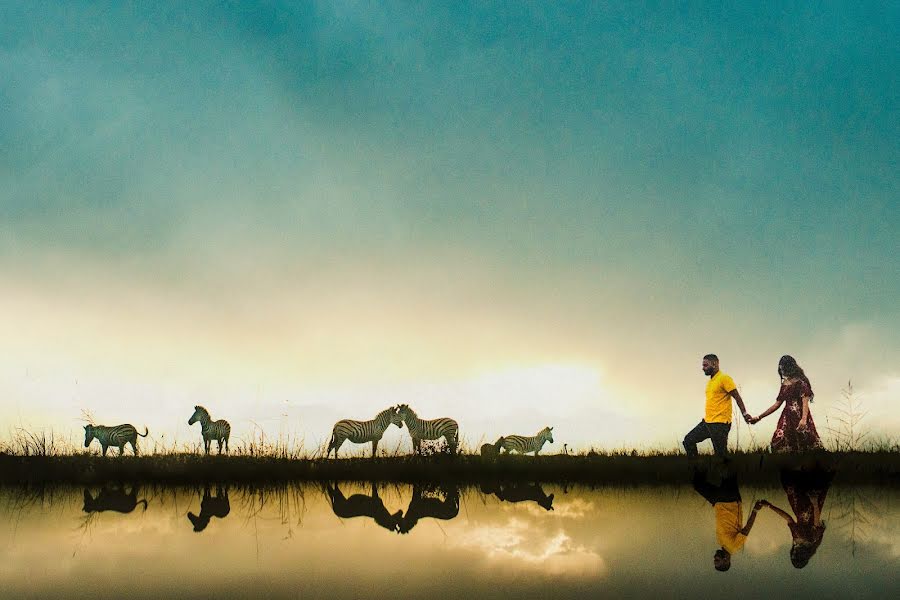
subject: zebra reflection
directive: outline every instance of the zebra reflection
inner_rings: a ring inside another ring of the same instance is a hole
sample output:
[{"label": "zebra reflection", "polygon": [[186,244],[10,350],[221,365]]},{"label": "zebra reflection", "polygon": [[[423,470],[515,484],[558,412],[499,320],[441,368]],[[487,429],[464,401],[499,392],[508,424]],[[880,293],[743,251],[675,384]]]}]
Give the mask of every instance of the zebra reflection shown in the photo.
[{"label": "zebra reflection", "polygon": [[340,490],[336,482],[333,487],[327,484],[327,491],[333,511],[339,518],[351,518],[363,516],[371,518],[380,526],[391,531],[398,531],[403,513],[402,509],[392,514],[388,511],[378,494],[377,485],[373,481],[371,495],[359,494],[354,494],[347,498]]},{"label": "zebra reflection", "polygon": [[102,487],[95,498],[89,489],[84,489],[83,496],[84,501],[83,508],[83,512],[88,513],[111,511],[127,514],[135,510],[138,504],[143,504],[143,511],[146,511],[148,503],[146,499],[137,500],[137,494],[138,490],[137,486],[133,486],[129,492],[126,492],[124,488],[106,486]]},{"label": "zebra reflection", "polygon": [[425,496],[423,487],[419,485],[414,485],[412,497],[408,509],[400,522],[399,533],[405,534],[418,524],[419,520],[426,517],[443,520],[450,520],[458,516],[460,504],[460,489],[456,486],[444,491],[444,499],[432,496]]},{"label": "zebra reflection", "polygon": [[554,494],[547,495],[540,484],[532,484],[514,483],[502,484],[493,483],[489,484],[482,484],[480,490],[485,494],[492,494],[502,501],[514,503],[526,501],[533,501],[543,508],[548,511],[554,510],[552,505],[554,498]]},{"label": "zebra reflection", "polygon": [[230,505],[227,488],[216,486],[216,495],[212,496],[211,491],[209,486],[205,487],[200,507],[200,514],[196,515],[192,512],[188,512],[187,516],[193,526],[194,532],[202,532],[208,525],[213,517],[224,518],[230,513]]}]

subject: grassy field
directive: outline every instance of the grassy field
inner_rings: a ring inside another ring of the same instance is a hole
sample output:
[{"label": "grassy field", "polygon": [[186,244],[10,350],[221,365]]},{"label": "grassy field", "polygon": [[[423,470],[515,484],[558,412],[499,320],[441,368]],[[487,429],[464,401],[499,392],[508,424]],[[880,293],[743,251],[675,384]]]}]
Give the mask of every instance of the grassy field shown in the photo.
[{"label": "grassy field", "polygon": [[[598,454],[530,456],[504,455],[494,460],[472,455],[415,457],[411,456],[337,459],[302,459],[273,456],[207,456],[191,453],[173,453],[164,455],[105,457],[87,454],[44,456],[0,455],[0,483],[52,483],[153,482],[179,484],[211,482],[232,482],[237,483],[327,480],[367,480],[409,482],[442,481],[458,483],[506,480],[543,482],[665,484],[686,482],[695,467],[714,466],[718,461],[707,455],[692,463],[682,454]],[[775,455],[764,452],[735,453],[729,458],[729,466],[745,483],[773,481],[780,469],[818,465],[837,471],[836,482],[900,485],[900,453],[893,451],[825,453],[807,455]]]}]

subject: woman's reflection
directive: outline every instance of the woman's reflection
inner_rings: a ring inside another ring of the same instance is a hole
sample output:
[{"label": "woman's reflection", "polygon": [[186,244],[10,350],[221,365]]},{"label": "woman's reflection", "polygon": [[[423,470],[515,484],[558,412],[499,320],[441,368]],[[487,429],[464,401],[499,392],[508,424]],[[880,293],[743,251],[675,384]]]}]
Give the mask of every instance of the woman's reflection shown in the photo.
[{"label": "woman's reflection", "polygon": [[554,494],[547,495],[540,484],[514,483],[507,483],[503,484],[493,482],[489,483],[482,483],[480,487],[482,493],[495,495],[499,500],[515,503],[525,501],[532,501],[548,511],[554,510],[552,505],[554,498]]},{"label": "woman's reflection", "polygon": [[693,483],[695,490],[700,494],[713,506],[715,514],[716,534],[717,541],[721,547],[714,553],[714,568],[719,571],[726,571],[730,569],[732,555],[742,548],[752,528],[760,506],[755,505],[747,522],[743,525],[742,503],[737,481],[736,473],[726,473],[718,485],[714,485],[707,480],[707,473],[703,471],[696,471],[694,476]]},{"label": "woman's reflection", "polygon": [[822,542],[826,526],[821,517],[828,489],[834,473],[821,470],[807,471],[784,470],[781,474],[781,480],[791,508],[796,518],[766,500],[760,500],[756,505],[760,507],[767,507],[784,519],[792,535],[792,546],[790,552],[790,561],[797,569],[805,567]]},{"label": "woman's reflection", "polygon": [[188,512],[187,516],[193,526],[194,532],[202,532],[208,525],[213,517],[224,518],[230,513],[230,504],[228,496],[228,489],[217,486],[215,496],[211,496],[211,491],[209,486],[205,487],[200,507],[200,514],[196,515],[192,512]]}]

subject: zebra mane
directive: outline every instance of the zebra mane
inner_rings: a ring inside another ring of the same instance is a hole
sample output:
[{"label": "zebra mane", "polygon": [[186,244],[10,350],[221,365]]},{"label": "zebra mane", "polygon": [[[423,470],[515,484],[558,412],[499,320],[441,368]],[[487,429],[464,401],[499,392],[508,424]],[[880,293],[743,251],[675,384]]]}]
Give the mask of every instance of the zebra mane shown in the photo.
[{"label": "zebra mane", "polygon": [[381,411],[376,415],[375,420],[379,420],[385,417],[387,417],[392,413],[396,412],[396,408],[392,406]]},{"label": "zebra mane", "polygon": [[195,408],[195,412],[199,412],[202,414],[206,415],[206,417],[211,418],[209,411],[204,407],[196,404]]},{"label": "zebra mane", "polygon": [[404,412],[410,416],[414,418],[418,418],[417,414],[409,405],[405,404],[401,404],[398,408],[399,412]]}]

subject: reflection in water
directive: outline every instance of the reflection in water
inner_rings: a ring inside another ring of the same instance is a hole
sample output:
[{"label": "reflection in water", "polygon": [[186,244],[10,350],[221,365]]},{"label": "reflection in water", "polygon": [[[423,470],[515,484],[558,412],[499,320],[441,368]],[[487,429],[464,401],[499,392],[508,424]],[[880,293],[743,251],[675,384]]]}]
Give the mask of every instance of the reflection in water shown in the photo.
[{"label": "reflection in water", "polygon": [[[447,489],[436,487],[427,490],[421,484],[415,484],[413,488],[412,497],[405,515],[401,519],[399,527],[399,533],[406,534],[415,526],[421,518],[431,518],[443,520],[451,520],[458,516],[460,504],[460,490],[458,486],[452,486]],[[443,500],[433,495],[434,493],[443,494]],[[426,490],[430,495],[425,495]]]},{"label": "reflection in water", "polygon": [[714,508],[715,520],[716,538],[721,547],[715,551],[713,562],[715,570],[726,571],[730,569],[732,555],[742,549],[753,526],[760,506],[755,505],[747,522],[743,523],[742,501],[738,486],[736,473],[726,473],[720,478],[720,482],[715,485],[708,480],[708,472],[701,470],[696,470],[693,481],[694,489],[704,497]]},{"label": "reflection in water", "polygon": [[[84,488],[36,486],[0,487],[0,595],[4,598],[69,598],[93,600],[110,596],[111,590],[134,589],[139,597],[217,598],[270,597],[280,598],[437,597],[507,598],[686,597],[898,597],[897,567],[900,556],[900,491],[895,487],[848,487],[834,484],[829,488],[799,485],[786,474],[784,487],[776,479],[762,488],[710,473],[697,480],[698,495],[690,485],[674,486],[571,488],[566,494],[556,485],[500,487],[487,498],[476,488],[380,485],[346,482],[324,494],[318,484],[252,487],[235,485],[201,495],[193,488],[144,485],[139,489],[91,488],[84,503]],[[791,516],[799,540],[819,542],[813,558],[799,571],[786,559],[792,545],[783,520],[763,508],[750,533],[740,518],[740,497],[749,511],[755,498],[765,498]],[[709,556],[720,546],[713,523],[719,508],[730,508],[732,538],[745,538],[729,572],[720,574],[709,568]],[[228,496],[229,518],[212,520],[206,535],[197,535],[184,523],[187,510],[211,515],[209,502],[223,501]],[[410,531],[409,535],[385,535],[382,529]],[[553,495],[552,512],[538,502]],[[827,520],[827,543],[820,535]],[[129,538],[140,543],[109,543]],[[139,503],[147,512],[132,510]]]},{"label": "reflection in water", "polygon": [[553,510],[553,504],[554,494],[547,495],[540,484],[515,483],[515,482],[502,484],[495,482],[490,483],[483,483],[480,488],[483,494],[492,494],[503,501],[514,503],[525,501],[533,501],[546,510],[549,511]]},{"label": "reflection in water", "polygon": [[208,485],[204,490],[200,508],[200,514],[196,515],[192,512],[188,512],[187,516],[193,526],[193,531],[197,532],[201,532],[206,528],[213,517],[224,519],[230,512],[230,504],[228,496],[228,489],[217,486],[215,496],[211,496],[211,491]]},{"label": "reflection in water", "polygon": [[143,510],[146,511],[148,503],[146,499],[137,500],[137,486],[133,486],[127,493],[123,487],[104,486],[99,492],[96,499],[88,488],[83,490],[83,512],[90,513],[108,511],[113,511],[121,513],[130,513],[136,508],[137,504],[143,503]]},{"label": "reflection in water", "polygon": [[344,496],[336,482],[333,486],[327,485],[327,491],[334,514],[342,518],[351,518],[363,516],[371,518],[380,526],[391,531],[398,531],[400,527],[400,521],[402,517],[402,510],[392,514],[387,510],[377,491],[377,485],[373,481],[371,495],[359,494],[352,495],[348,498]]},{"label": "reflection in water", "polygon": [[828,489],[834,474],[820,470],[806,471],[784,470],[781,474],[781,481],[790,506],[796,518],[766,500],[762,500],[756,503],[760,506],[766,506],[785,520],[792,536],[792,545],[790,551],[791,564],[798,569],[804,568],[815,553],[822,541],[826,525],[822,519],[822,513]]}]

